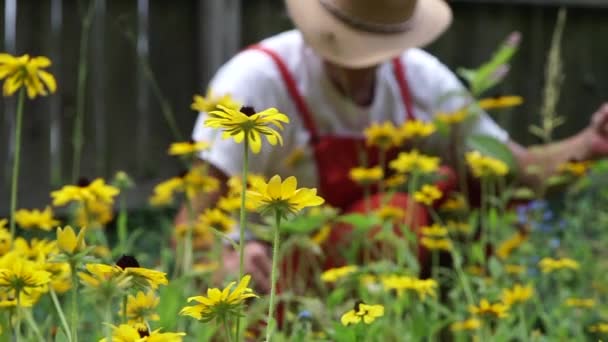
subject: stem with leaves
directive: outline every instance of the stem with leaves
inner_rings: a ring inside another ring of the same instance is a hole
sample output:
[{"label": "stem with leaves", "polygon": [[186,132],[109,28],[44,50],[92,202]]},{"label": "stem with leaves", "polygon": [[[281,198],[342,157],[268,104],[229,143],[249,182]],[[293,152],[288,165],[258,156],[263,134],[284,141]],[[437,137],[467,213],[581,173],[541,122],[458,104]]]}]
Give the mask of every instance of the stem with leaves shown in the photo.
[{"label": "stem with leaves", "polygon": [[269,342],[273,332],[274,326],[274,304],[276,291],[277,273],[277,266],[279,255],[280,231],[281,212],[277,210],[275,213],[275,225],[274,232],[272,260],[271,273],[271,289],[270,294],[268,315],[267,322],[266,341]]},{"label": "stem with leaves", "polygon": [[23,109],[25,98],[25,88],[21,88],[19,92],[16,116],[16,128],[14,146],[14,154],[11,187],[10,216],[10,227],[11,239],[15,239],[16,228],[15,215],[17,206],[18,182],[20,163],[21,137],[23,114]]},{"label": "stem with leaves", "polygon": [[[249,145],[247,137],[243,142],[244,151],[243,158],[242,181],[241,201],[240,212],[239,237],[239,279],[242,279],[244,275],[244,261],[245,239],[246,222],[247,218],[246,211],[246,193],[248,182]],[[239,341],[240,327],[240,314],[236,321],[236,340]]]}]

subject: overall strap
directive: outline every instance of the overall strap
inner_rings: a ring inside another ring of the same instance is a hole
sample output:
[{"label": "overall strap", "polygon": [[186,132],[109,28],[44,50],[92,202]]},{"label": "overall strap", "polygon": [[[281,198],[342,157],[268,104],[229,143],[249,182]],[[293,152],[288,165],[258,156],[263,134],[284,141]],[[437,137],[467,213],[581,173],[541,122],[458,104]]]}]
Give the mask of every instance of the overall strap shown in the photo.
[{"label": "overall strap", "polygon": [[314,144],[319,138],[317,129],[313,119],[312,113],[303,97],[297,87],[297,84],[293,76],[282,58],[274,51],[261,45],[254,45],[247,48],[250,50],[256,50],[264,53],[270,57],[278,68],[285,86],[291,99],[295,105],[303,122],[311,137],[310,142]]},{"label": "overall strap", "polygon": [[400,57],[396,57],[392,61],[395,77],[398,83],[403,103],[406,110],[406,116],[407,120],[415,120],[413,108],[413,103],[406,75],[406,70],[405,66],[402,62]]}]

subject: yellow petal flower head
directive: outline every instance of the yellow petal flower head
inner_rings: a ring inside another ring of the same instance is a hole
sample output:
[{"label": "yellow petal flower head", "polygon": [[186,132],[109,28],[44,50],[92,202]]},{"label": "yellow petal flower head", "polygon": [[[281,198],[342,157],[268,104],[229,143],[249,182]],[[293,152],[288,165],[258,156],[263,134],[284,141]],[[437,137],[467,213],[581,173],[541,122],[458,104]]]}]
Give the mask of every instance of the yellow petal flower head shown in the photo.
[{"label": "yellow petal flower head", "polygon": [[318,246],[322,245],[327,239],[330,235],[332,228],[333,227],[329,224],[325,224],[311,237],[311,241]]},{"label": "yellow petal flower head", "polygon": [[391,189],[395,189],[404,186],[406,183],[408,178],[406,175],[402,174],[395,174],[385,179],[384,183],[387,188]]},{"label": "yellow petal flower head", "polygon": [[366,138],[366,142],[368,146],[376,146],[382,150],[387,150],[394,146],[398,145],[400,140],[399,132],[392,122],[387,121],[382,124],[374,123],[363,131]]},{"label": "yellow petal flower head", "polygon": [[51,61],[46,57],[41,56],[37,57],[30,57],[28,54],[17,57],[4,53],[0,53],[0,80],[5,79],[3,90],[3,96],[10,96],[23,87],[25,87],[27,94],[30,99],[40,95],[45,96],[56,91],[57,85],[54,76],[43,69],[51,66]]},{"label": "yellow petal flower head", "polygon": [[565,305],[569,307],[584,308],[592,308],[596,306],[596,301],[592,298],[569,298],[565,300]]},{"label": "yellow petal flower head", "polygon": [[421,242],[422,247],[423,246],[429,250],[437,250],[450,251],[453,249],[453,245],[451,240],[450,239],[442,238],[438,238],[422,237],[420,242]]},{"label": "yellow petal flower head", "polygon": [[154,189],[154,194],[150,197],[149,202],[152,206],[156,206],[156,207],[169,205],[173,203],[174,198],[174,194],[179,191],[179,189],[183,188],[183,178],[179,177],[173,177],[156,185]]},{"label": "yellow petal flower head", "polygon": [[482,299],[477,307],[473,305],[469,307],[469,311],[474,315],[480,316],[484,316],[496,318],[504,318],[508,316],[508,311],[509,307],[504,304],[499,302],[492,304],[486,299]]},{"label": "yellow petal flower head", "polygon": [[86,248],[85,238],[86,232],[86,227],[82,228],[79,232],[77,237],[74,231],[71,226],[67,226],[63,229],[61,228],[57,228],[57,243],[60,250],[65,253],[69,255],[77,254],[82,251]]},{"label": "yellow petal flower head", "polygon": [[[160,317],[156,311],[156,309],[161,299],[155,295],[151,290],[146,293],[140,291],[134,296],[129,294],[127,301],[127,310],[126,310],[128,322],[131,324],[139,323],[143,323],[148,320],[155,321],[160,320]],[[122,315],[122,310],[118,313]]]},{"label": "yellow petal flower head", "polygon": [[400,173],[412,173],[410,172],[429,173],[434,172],[438,169],[440,160],[439,158],[435,157],[428,156],[421,154],[416,150],[412,150],[411,152],[401,152],[396,159],[391,161],[389,165],[391,168]]},{"label": "yellow petal flower head", "polygon": [[588,328],[590,332],[601,333],[608,333],[608,323],[605,323],[601,322],[603,323],[599,323],[589,326],[589,328]]},{"label": "yellow petal flower head", "polygon": [[568,269],[574,270],[578,270],[580,267],[579,263],[572,259],[568,258],[556,259],[546,257],[541,259],[539,263],[539,267],[540,267],[543,273],[550,273],[557,270]]},{"label": "yellow petal flower head", "polygon": [[523,303],[529,300],[533,296],[534,292],[534,288],[530,285],[522,286],[521,284],[517,284],[512,288],[503,290],[502,295],[502,300],[504,304],[508,306],[512,306],[518,303]]},{"label": "yellow petal flower head", "polygon": [[374,167],[370,168],[357,167],[350,170],[349,176],[352,180],[361,185],[366,185],[375,183],[379,181],[383,178],[384,174],[383,169],[379,166]]},{"label": "yellow petal flower head", "polygon": [[396,206],[385,205],[379,209],[376,213],[380,219],[384,222],[392,222],[393,224],[397,224],[401,222],[405,219],[406,213],[404,209]]},{"label": "yellow petal flower head", "polygon": [[523,98],[519,96],[502,96],[498,97],[481,99],[478,103],[478,106],[482,109],[487,110],[505,108],[507,108],[521,105],[523,102]]},{"label": "yellow petal flower head", "polygon": [[42,211],[36,209],[32,210],[28,210],[22,209],[17,211],[15,215],[15,220],[20,227],[24,229],[37,228],[42,230],[49,231],[61,223],[53,217],[53,212],[50,206],[48,206]]},{"label": "yellow petal flower head", "polygon": [[125,273],[120,270],[117,266],[113,266],[102,264],[88,263],[85,267],[87,271],[78,273],[81,282],[87,287],[97,293],[105,293],[107,289],[126,290],[131,286],[131,278]]},{"label": "yellow petal flower head", "polygon": [[441,198],[443,194],[440,189],[436,186],[432,185],[424,185],[421,190],[414,192],[414,200],[418,203],[424,204],[430,206],[437,200]]},{"label": "yellow petal flower head", "polygon": [[215,229],[224,233],[229,233],[234,229],[236,222],[229,216],[224,213],[218,209],[206,209],[199,217],[200,224],[204,227],[210,227]]},{"label": "yellow petal flower head", "polygon": [[505,260],[518,248],[526,241],[528,240],[528,235],[521,232],[517,232],[508,239],[504,241],[499,244],[496,250],[496,254],[500,259]]},{"label": "yellow petal flower head", "polygon": [[467,222],[448,220],[446,223],[448,230],[449,230],[455,233],[464,234],[468,234],[472,233],[473,229],[473,227]]},{"label": "yellow petal flower head", "polygon": [[438,224],[434,224],[431,226],[425,226],[421,228],[421,231],[424,236],[439,238],[446,237],[448,234],[448,230],[444,227]]},{"label": "yellow petal flower head", "polygon": [[369,305],[359,301],[355,305],[353,309],[349,311],[342,315],[341,319],[341,323],[345,326],[352,324],[358,324],[363,321],[366,324],[370,324],[378,318],[384,316],[384,306],[380,305]]},{"label": "yellow petal flower head", "polygon": [[558,171],[567,174],[571,175],[575,177],[581,177],[586,175],[592,165],[592,162],[588,161],[576,162],[578,161],[571,161],[563,164],[558,167]]},{"label": "yellow petal flower head", "polygon": [[172,143],[169,148],[168,153],[170,155],[178,156],[185,155],[192,155],[204,151],[208,150],[211,146],[210,142],[202,141],[190,141],[186,142],[180,142]]},{"label": "yellow petal flower head", "polygon": [[219,110],[219,106],[227,107],[234,110],[238,110],[241,106],[238,102],[234,101],[229,93],[222,96],[217,96],[213,93],[212,89],[209,88],[205,97],[198,95],[193,95],[193,102],[191,105],[191,109],[200,112],[204,112],[208,113],[212,111]]},{"label": "yellow petal flower head", "polygon": [[208,174],[206,166],[202,165],[194,167],[183,176],[183,189],[178,188],[179,191],[185,192],[186,196],[191,199],[194,198],[200,194],[204,194],[216,191],[219,189],[219,180],[216,178]]},{"label": "yellow petal flower head", "polygon": [[444,124],[450,125],[454,125],[463,122],[468,116],[468,110],[466,109],[462,109],[457,111],[449,113],[440,112],[436,114],[436,120]]},{"label": "yellow petal flower head", "polygon": [[6,219],[0,219],[0,229],[6,229],[8,224],[8,220]]},{"label": "yellow petal flower head", "polygon": [[141,267],[138,262],[133,256],[123,255],[116,263],[114,270],[117,273],[122,273],[132,278],[132,282],[135,288],[142,289],[156,289],[161,285],[167,285],[168,283],[166,273]]},{"label": "yellow petal flower head", "polygon": [[505,272],[506,270],[507,274],[516,275],[520,275],[524,274],[526,270],[525,266],[516,264],[506,264],[505,267]]},{"label": "yellow petal flower head", "polygon": [[13,241],[13,247],[16,254],[23,258],[28,259],[33,261],[46,260],[48,256],[56,251],[57,247],[56,241],[41,239],[33,238],[28,241],[23,238],[19,237]]},{"label": "yellow petal flower head", "polygon": [[475,318],[471,318],[466,320],[458,322],[455,322],[450,325],[450,330],[455,331],[453,332],[466,331],[471,331],[478,330],[481,326],[481,321]]},{"label": "yellow petal flower head", "polygon": [[[240,199],[240,196],[243,190],[242,179],[242,175],[238,174],[240,175],[235,175],[230,177],[227,182],[228,188],[228,192],[229,196],[234,196]],[[254,188],[254,184],[262,182],[266,182],[266,178],[262,175],[253,173],[247,173],[247,189],[250,190]]]},{"label": "yellow petal flower head", "polygon": [[6,254],[6,253],[10,251],[12,244],[12,237],[10,233],[6,228],[2,227],[1,222],[0,224],[0,256],[2,256]]},{"label": "yellow petal flower head", "polygon": [[51,278],[51,274],[49,272],[42,270],[40,265],[34,262],[19,257],[15,257],[9,262],[4,262],[2,266],[0,266],[0,289],[9,290],[21,293],[22,292],[28,294],[34,291],[39,290],[50,282]]},{"label": "yellow petal flower head", "polygon": [[222,210],[228,213],[232,213],[236,212],[240,209],[241,205],[241,201],[240,197],[231,195],[227,195],[229,196],[224,196],[220,197],[217,203],[217,207]]},{"label": "yellow petal flower head", "polygon": [[220,110],[216,110],[209,112],[209,117],[205,122],[206,126],[223,130],[222,139],[232,138],[236,143],[240,143],[246,140],[252,152],[256,154],[260,152],[262,144],[261,135],[265,136],[270,145],[283,144],[283,138],[276,129],[283,130],[283,123],[289,123],[289,118],[274,108],[270,108],[256,113],[254,109],[250,107],[244,107],[238,110],[219,105]]},{"label": "yellow petal flower head", "polygon": [[83,227],[97,228],[102,227],[109,223],[113,220],[114,216],[113,205],[97,201],[93,201],[85,204],[84,206],[79,206],[76,210],[75,217],[75,221],[76,225]]},{"label": "yellow petal flower head", "polygon": [[[13,308],[17,307],[17,301],[14,290],[0,289],[0,309],[7,308]],[[40,297],[40,291],[32,291],[29,295],[20,291],[19,302],[20,307],[29,308],[35,305],[38,301]]]},{"label": "yellow petal flower head", "polygon": [[247,191],[247,200],[254,207],[259,209],[263,212],[274,210],[280,212],[282,216],[291,213],[296,213],[306,207],[318,206],[324,203],[324,199],[318,196],[316,188],[297,188],[297,179],[292,176],[287,178],[282,182],[281,177],[275,174],[268,183],[262,181],[258,181],[253,185],[254,189]]},{"label": "yellow petal flower head", "polygon": [[419,120],[414,120],[410,121],[407,121],[399,128],[401,137],[403,139],[408,140],[416,138],[423,138],[432,135],[436,130],[436,126],[431,122],[426,122]]},{"label": "yellow petal flower head", "polygon": [[453,195],[451,196],[446,200],[442,204],[440,208],[441,211],[450,212],[455,212],[464,210],[468,209],[468,204],[464,196],[460,195]]},{"label": "yellow petal flower head", "polygon": [[71,202],[82,202],[89,203],[94,201],[98,201],[107,204],[114,204],[114,199],[120,192],[119,188],[106,184],[104,180],[99,177],[91,182],[84,178],[79,181],[77,185],[69,185],[65,186],[59,190],[51,192],[51,196],[53,199],[53,206],[63,206]]},{"label": "yellow petal flower head", "polygon": [[204,322],[208,322],[216,318],[223,318],[238,315],[242,305],[247,299],[251,298],[258,297],[251,288],[248,287],[251,277],[250,275],[245,275],[240,281],[236,288],[232,290],[236,282],[231,282],[222,290],[215,288],[209,288],[207,291],[207,296],[197,296],[188,298],[188,302],[194,301],[199,303],[193,306],[186,306],[180,311],[180,315],[190,316],[196,319]]},{"label": "yellow petal flower head", "polygon": [[337,268],[333,268],[325,271],[321,274],[321,279],[323,282],[332,283],[336,282],[352,273],[356,272],[359,268],[355,265],[348,265],[350,266],[345,266]]},{"label": "yellow petal flower head", "polygon": [[483,155],[477,151],[471,151],[466,154],[466,160],[474,176],[478,178],[489,177],[501,177],[507,175],[509,171],[508,165],[501,160]]}]

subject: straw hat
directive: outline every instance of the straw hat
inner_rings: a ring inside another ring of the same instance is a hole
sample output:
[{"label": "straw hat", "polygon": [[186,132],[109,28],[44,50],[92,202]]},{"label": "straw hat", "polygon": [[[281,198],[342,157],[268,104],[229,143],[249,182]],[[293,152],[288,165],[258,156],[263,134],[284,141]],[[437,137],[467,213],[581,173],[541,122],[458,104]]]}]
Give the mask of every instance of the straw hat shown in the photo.
[{"label": "straw hat", "polygon": [[324,58],[336,64],[353,68],[361,68],[378,64],[398,55],[408,48],[423,46],[432,42],[447,29],[452,19],[452,14],[448,5],[442,0],[286,0],[288,11],[295,25],[302,33],[307,43]]}]

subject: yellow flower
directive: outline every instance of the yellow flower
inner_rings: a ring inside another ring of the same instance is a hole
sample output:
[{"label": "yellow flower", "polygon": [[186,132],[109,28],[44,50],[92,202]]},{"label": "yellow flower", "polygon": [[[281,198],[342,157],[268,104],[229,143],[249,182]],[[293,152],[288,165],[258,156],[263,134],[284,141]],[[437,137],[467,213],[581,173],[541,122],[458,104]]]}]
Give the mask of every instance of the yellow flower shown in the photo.
[{"label": "yellow flower", "polygon": [[192,271],[200,274],[212,272],[218,269],[220,263],[216,262],[200,262],[193,265]]},{"label": "yellow flower", "polygon": [[567,269],[578,270],[580,266],[579,267],[579,263],[572,259],[568,258],[556,259],[546,257],[541,259],[539,263],[539,267],[540,267],[543,273],[548,273],[552,272],[556,270]]},{"label": "yellow flower", "polygon": [[38,228],[42,230],[49,231],[56,226],[60,224],[59,220],[54,219],[53,214],[52,208],[48,206],[42,211],[35,209],[30,211],[23,209],[17,211],[15,215],[15,220],[18,225],[22,228],[26,229],[33,228]]},{"label": "yellow flower", "polygon": [[231,217],[225,214],[219,209],[206,209],[199,217],[200,224],[204,227],[210,227],[225,233],[227,233],[233,230],[236,223]]},{"label": "yellow flower", "polygon": [[297,189],[297,180],[294,176],[289,177],[282,182],[280,176],[276,175],[271,178],[269,182],[259,181],[253,185],[254,189],[247,191],[247,200],[251,202],[252,206],[256,208],[260,208],[263,212],[272,209],[280,211],[283,215],[287,213],[296,213],[306,207],[318,206],[324,203],[324,199],[318,196],[316,188],[303,188]]},{"label": "yellow flower", "polygon": [[198,95],[193,95],[193,102],[191,105],[191,109],[200,112],[209,112],[220,109],[217,106],[222,106],[237,110],[242,106],[239,103],[233,100],[229,93],[219,97],[214,95],[212,89],[208,89],[205,97]]},{"label": "yellow flower", "polygon": [[0,266],[0,288],[7,290],[12,290],[16,292],[24,292],[28,294],[32,291],[38,290],[49,283],[51,279],[51,275],[49,272],[42,270],[39,264],[33,262],[19,257],[15,257],[9,262],[4,262],[2,266]]},{"label": "yellow flower", "polygon": [[603,333],[608,333],[608,323],[597,323],[599,324],[592,325],[588,328],[590,332]]},{"label": "yellow flower", "polygon": [[364,185],[371,184],[379,181],[384,177],[384,173],[381,167],[378,166],[370,168],[366,168],[360,167],[352,168],[349,173],[349,177],[354,181],[359,184]]},{"label": "yellow flower", "polygon": [[565,305],[569,307],[586,308],[592,308],[596,305],[596,301],[594,299],[590,298],[569,298],[565,300]]},{"label": "yellow flower", "polygon": [[[182,342],[182,336],[187,335],[184,333],[160,333],[161,328],[151,332],[144,326],[135,326],[124,324],[117,326],[111,325],[112,329],[112,338],[111,342]],[[98,342],[109,342],[105,337]]]},{"label": "yellow flower", "polygon": [[371,305],[365,304],[359,301],[355,304],[354,309],[351,310],[342,315],[341,320],[342,325],[347,326],[351,324],[357,324],[363,321],[366,324],[370,324],[377,318],[384,316],[384,306],[380,305]]},{"label": "yellow flower", "polygon": [[502,108],[512,107],[520,105],[523,103],[523,98],[519,96],[499,96],[501,97],[488,98],[482,99],[478,101],[478,105],[481,109],[488,110]]},{"label": "yellow flower", "polygon": [[114,204],[114,199],[120,192],[119,188],[106,184],[104,180],[99,177],[91,182],[85,179],[80,180],[78,185],[69,185],[65,186],[59,190],[51,192],[51,196],[53,199],[53,206],[63,206],[71,202],[87,202],[98,201],[107,204]]},{"label": "yellow flower", "polygon": [[441,211],[453,212],[465,210],[469,207],[466,200],[463,195],[458,194],[460,195],[453,195],[444,201],[440,208]]},{"label": "yellow flower", "polygon": [[406,290],[410,290],[416,292],[421,300],[425,300],[427,295],[434,297],[436,296],[436,290],[438,285],[436,281],[432,279],[424,279],[424,280],[406,276],[388,275],[390,276],[383,276],[381,279],[383,287],[388,290],[395,290],[399,296]]},{"label": "yellow flower", "polygon": [[440,159],[436,157],[427,156],[419,153],[417,150],[414,150],[410,152],[401,152],[396,159],[391,161],[389,164],[390,167],[398,172],[403,173],[417,172],[422,173],[429,173],[433,172],[437,170],[439,166]]},{"label": "yellow flower", "polygon": [[0,229],[6,229],[8,224],[8,220],[6,219],[0,219]]},{"label": "yellow flower", "polygon": [[[17,306],[17,302],[14,290],[8,290],[0,288],[0,309],[7,308],[13,308]],[[28,294],[21,292],[19,297],[20,301],[19,306],[28,308],[34,306],[38,301],[40,297],[41,293],[40,291],[29,291],[32,293]]]},{"label": "yellow flower", "polygon": [[140,267],[139,262],[132,256],[124,255],[116,262],[116,266],[113,267],[115,273],[120,274],[125,274],[126,276],[130,276],[135,287],[140,288],[148,288],[156,289],[161,285],[167,285],[168,281],[166,277],[166,273],[151,269]]},{"label": "yellow flower", "polygon": [[593,164],[589,161],[583,161],[581,162],[571,161],[563,164],[558,167],[558,171],[569,174],[576,177],[580,177],[585,175]]},{"label": "yellow flower", "polygon": [[88,287],[93,289],[106,288],[111,284],[119,289],[127,289],[131,284],[131,278],[125,273],[116,270],[114,266],[100,264],[88,263],[85,267],[88,273],[83,272],[79,272],[78,276],[83,284]]},{"label": "yellow flower", "polygon": [[280,130],[284,129],[282,123],[289,123],[289,118],[274,108],[270,108],[256,114],[252,107],[244,107],[240,110],[232,109],[221,105],[217,105],[220,110],[215,110],[208,113],[209,118],[205,120],[205,125],[212,128],[223,129],[222,139],[232,138],[237,143],[242,143],[246,138],[252,152],[256,154],[260,152],[262,144],[261,135],[265,136],[270,145],[283,144],[282,136],[271,126],[275,126]]},{"label": "yellow flower", "polygon": [[190,155],[194,154],[198,152],[204,151],[209,149],[211,145],[205,141],[190,141],[186,142],[180,142],[172,143],[169,148],[168,153],[169,155],[173,155],[177,156],[182,155]]},{"label": "yellow flower", "polygon": [[453,247],[453,245],[450,239],[442,238],[436,239],[438,238],[422,237],[420,242],[424,247],[430,250],[436,250],[451,251]]},{"label": "yellow flower", "polygon": [[440,122],[448,125],[452,125],[457,124],[465,120],[468,116],[468,110],[466,109],[462,109],[457,111],[449,113],[440,112],[436,114],[436,120]]},{"label": "yellow flower", "polygon": [[503,267],[505,267],[505,271],[509,274],[516,275],[520,275],[524,274],[526,269],[524,266],[515,264],[507,264]]},{"label": "yellow flower", "polygon": [[184,175],[183,180],[183,188],[176,189],[186,193],[187,197],[191,199],[202,193],[203,194],[213,192],[219,190],[219,180],[216,178],[209,175],[208,174],[205,166],[197,166],[199,167],[194,167],[188,172]]},{"label": "yellow flower", "polygon": [[48,271],[51,275],[51,281],[49,286],[53,288],[56,293],[64,293],[68,291],[72,286],[71,279],[71,269],[69,263],[65,262],[50,262],[43,265],[44,270]]},{"label": "yellow flower", "polygon": [[217,207],[222,210],[228,213],[232,213],[237,211],[240,209],[241,205],[241,201],[240,197],[234,196],[221,196],[217,203]]},{"label": "yellow flower", "polygon": [[311,238],[312,241],[317,245],[321,245],[326,241],[330,234],[332,228],[330,224],[326,224],[321,227]]},{"label": "yellow flower", "polygon": [[386,178],[384,182],[386,187],[391,188],[397,188],[403,186],[407,181],[407,176],[403,174],[395,174],[391,176],[387,178]]},{"label": "yellow flower", "polygon": [[[142,323],[148,320],[155,321],[160,320],[160,316],[156,313],[156,307],[158,306],[160,299],[151,291],[145,293],[140,291],[134,296],[129,294],[127,301],[127,307],[126,311],[129,324]],[[118,313],[122,315],[122,310]]]},{"label": "yellow flower", "polygon": [[523,303],[530,299],[534,293],[534,288],[530,285],[523,286],[517,283],[513,288],[509,289],[504,289],[502,293],[502,300],[505,305],[511,306],[517,303]]},{"label": "yellow flower", "polygon": [[440,189],[436,186],[432,185],[424,185],[421,190],[414,193],[414,200],[419,203],[426,204],[424,205],[430,206],[437,200],[441,198],[443,194]]},{"label": "yellow flower", "polygon": [[368,146],[376,146],[383,150],[387,150],[393,146],[399,145],[400,139],[399,132],[392,122],[387,121],[382,124],[374,123],[363,131],[366,138],[366,142]]},{"label": "yellow flower", "polygon": [[[236,175],[230,177],[227,182],[229,195],[233,195],[239,198],[240,202],[240,195],[243,190],[242,179],[242,175]],[[252,189],[254,184],[261,182],[265,182],[266,178],[262,175],[257,174],[253,173],[247,173],[247,189]]]},{"label": "yellow flower", "polygon": [[450,325],[450,329],[455,332],[464,331],[471,331],[478,330],[481,326],[481,321],[478,319],[474,318],[470,318],[468,319],[463,321],[457,322],[455,322]]},{"label": "yellow flower", "polygon": [[504,260],[508,258],[513,252],[515,250],[519,247],[528,239],[527,235],[520,232],[516,232],[513,236],[499,244],[496,250],[496,254],[500,259]]},{"label": "yellow flower", "polygon": [[42,240],[34,238],[29,241],[29,242],[23,238],[19,237],[13,241],[14,252],[18,255],[27,259],[36,261],[41,259],[43,260],[47,259],[48,255],[56,251],[57,245],[55,241],[43,239]]},{"label": "yellow flower", "polygon": [[286,167],[292,169],[296,167],[298,165],[304,160],[305,160],[306,154],[306,150],[300,147],[295,147],[290,153],[284,160],[283,163]]},{"label": "yellow flower", "polygon": [[4,255],[5,254],[9,251],[10,251],[12,244],[12,238],[10,232],[2,226],[1,221],[0,224],[0,256]]},{"label": "yellow flower", "polygon": [[334,283],[352,273],[356,272],[359,268],[355,265],[351,265],[349,266],[345,266],[337,268],[333,268],[325,271],[321,274],[321,281],[329,283]]},{"label": "yellow flower", "polygon": [[508,311],[509,307],[503,303],[498,302],[498,303],[491,304],[487,299],[482,299],[478,307],[473,305],[469,307],[469,311],[474,315],[483,316],[488,316],[498,318],[504,318],[508,316]]},{"label": "yellow flower", "polygon": [[188,298],[188,302],[195,301],[199,303],[193,306],[186,306],[180,311],[180,315],[190,316],[196,319],[207,322],[212,320],[217,317],[223,317],[227,314],[231,315],[236,314],[245,300],[249,298],[258,297],[248,286],[251,276],[246,274],[240,281],[236,288],[232,290],[236,282],[231,282],[222,290],[215,288],[209,288],[207,291],[207,296],[197,296]]},{"label": "yellow flower", "polygon": [[82,228],[79,232],[77,237],[74,231],[70,226],[66,226],[63,230],[61,228],[57,228],[57,241],[59,249],[64,253],[72,255],[78,253],[82,251],[86,248],[86,244],[84,239],[86,234],[86,227]]},{"label": "yellow flower", "polygon": [[405,210],[399,207],[392,206],[388,205],[384,205],[386,206],[381,207],[377,212],[378,217],[384,222],[391,222],[395,224],[402,222],[405,218],[406,214]]},{"label": "yellow flower", "polygon": [[4,53],[0,53],[0,80],[5,79],[3,90],[3,96],[10,96],[24,86],[30,99],[34,98],[39,95],[46,96],[48,92],[55,93],[57,86],[56,81],[53,75],[43,70],[51,65],[51,61],[46,57],[40,56],[31,58],[28,54],[18,57]]},{"label": "yellow flower", "polygon": [[426,226],[421,228],[421,231],[424,236],[433,237],[437,238],[446,237],[448,234],[448,230],[438,224],[434,224],[431,226]]},{"label": "yellow flower", "polygon": [[501,160],[486,156],[484,156],[477,151],[471,151],[466,154],[466,160],[474,176],[478,178],[498,176],[504,176],[508,174],[509,170],[507,164],[502,161]]},{"label": "yellow flower", "polygon": [[413,120],[411,121],[406,121],[399,129],[402,140],[403,139],[423,138],[429,136],[437,130],[433,122],[426,122],[418,120]]},{"label": "yellow flower", "polygon": [[174,193],[179,191],[179,189],[183,187],[183,179],[178,177],[173,177],[156,185],[154,189],[154,194],[150,197],[149,201],[152,206],[163,206],[170,205],[173,201]]},{"label": "yellow flower", "polygon": [[446,223],[448,229],[454,232],[464,234],[468,234],[472,232],[472,226],[467,222],[461,222],[450,220],[449,219]]},{"label": "yellow flower", "polygon": [[103,202],[93,201],[80,206],[76,209],[75,218],[76,225],[80,226],[84,226],[93,228],[98,227],[102,227],[111,222],[114,217],[113,207],[111,204],[107,204]]}]

